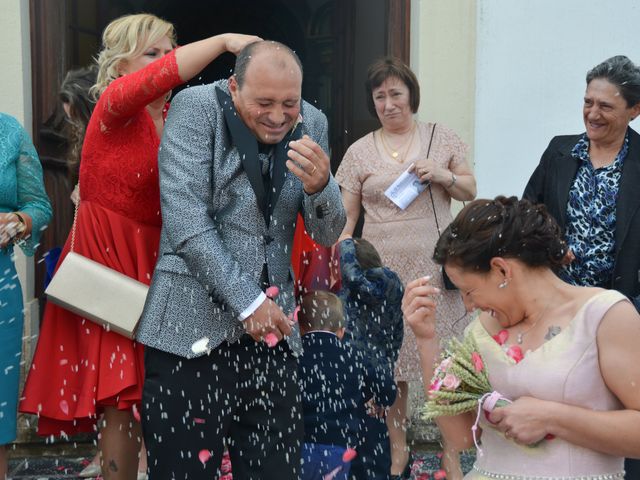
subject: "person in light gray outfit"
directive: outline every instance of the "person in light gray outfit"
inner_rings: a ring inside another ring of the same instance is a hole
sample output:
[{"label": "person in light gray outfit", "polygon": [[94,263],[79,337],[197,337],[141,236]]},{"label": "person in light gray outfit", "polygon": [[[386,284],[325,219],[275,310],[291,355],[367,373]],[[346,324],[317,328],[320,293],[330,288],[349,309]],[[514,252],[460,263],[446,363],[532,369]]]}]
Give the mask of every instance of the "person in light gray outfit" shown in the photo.
[{"label": "person in light gray outfit", "polygon": [[[297,357],[301,347],[299,329],[289,318],[295,307],[290,256],[297,214],[302,213],[306,229],[316,242],[329,246],[336,241],[346,222],[338,185],[329,172],[327,117],[301,98],[302,68],[298,58],[286,45],[264,41],[248,45],[238,56],[232,78],[186,89],[176,96],[168,116],[159,153],[161,201],[163,222],[160,254],[136,338],[146,346],[142,423],[151,479],[186,478],[210,478],[218,471],[225,442],[229,449],[235,478],[298,479],[300,464],[300,447],[303,437],[300,398],[297,380]],[[264,295],[269,286],[278,287],[279,295]]]}]

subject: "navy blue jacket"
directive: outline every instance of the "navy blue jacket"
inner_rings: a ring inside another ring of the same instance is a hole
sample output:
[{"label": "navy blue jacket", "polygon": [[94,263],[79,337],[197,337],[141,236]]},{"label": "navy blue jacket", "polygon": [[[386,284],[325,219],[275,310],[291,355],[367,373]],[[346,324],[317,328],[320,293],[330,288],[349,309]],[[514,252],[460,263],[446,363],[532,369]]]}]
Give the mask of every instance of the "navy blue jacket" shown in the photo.
[{"label": "navy blue jacket", "polygon": [[404,289],[399,276],[387,267],[363,269],[357,260],[354,241],[348,238],[339,244],[342,287],[338,295],[343,302],[347,323],[347,340],[365,353],[369,360],[375,363],[381,359],[386,359],[392,366],[397,360],[403,339],[404,327],[401,306]]},{"label": "navy blue jacket", "polygon": [[305,442],[348,447],[358,446],[362,418],[366,415],[365,404],[368,400],[375,397],[376,405],[389,406],[395,401],[396,389],[393,380],[389,375],[383,375],[365,367],[358,354],[347,344],[339,340],[334,334],[327,332],[312,332],[302,336],[303,353],[299,358],[299,377],[301,384],[305,434]]}]

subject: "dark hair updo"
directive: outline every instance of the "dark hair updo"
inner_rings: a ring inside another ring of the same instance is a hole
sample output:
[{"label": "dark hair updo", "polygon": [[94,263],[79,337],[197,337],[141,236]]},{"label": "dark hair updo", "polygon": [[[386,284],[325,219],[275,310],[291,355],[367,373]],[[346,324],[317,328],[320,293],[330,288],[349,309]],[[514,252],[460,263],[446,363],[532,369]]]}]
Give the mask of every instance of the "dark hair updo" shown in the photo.
[{"label": "dark hair updo", "polygon": [[560,228],[555,220],[547,211],[543,204],[534,205],[529,200],[500,196],[493,200],[479,199],[468,204],[457,216],[441,235],[436,245],[433,258],[439,264],[452,263],[466,270],[485,272],[490,271],[490,262],[493,257],[516,258],[529,267],[546,267],[555,269],[561,265],[568,248],[562,237]]}]

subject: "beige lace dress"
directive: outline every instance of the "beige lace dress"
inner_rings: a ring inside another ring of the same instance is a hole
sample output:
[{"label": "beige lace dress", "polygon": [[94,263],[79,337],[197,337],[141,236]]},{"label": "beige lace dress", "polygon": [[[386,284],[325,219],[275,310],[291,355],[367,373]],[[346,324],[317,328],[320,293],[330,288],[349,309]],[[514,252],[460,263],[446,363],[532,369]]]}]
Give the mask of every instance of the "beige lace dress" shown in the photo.
[{"label": "beige lace dress", "polygon": [[[362,236],[373,244],[379,252],[385,265],[398,273],[404,284],[420,276],[432,275],[434,285],[443,289],[443,296],[437,307],[437,334],[441,340],[461,334],[468,322],[459,292],[444,290],[440,268],[432,259],[434,247],[439,236],[438,225],[441,231],[453,220],[450,211],[451,197],[441,185],[432,185],[433,204],[428,189],[421,193],[405,210],[401,210],[385,196],[384,191],[418,158],[426,158],[433,125],[418,122],[418,133],[421,143],[419,157],[407,159],[404,163],[393,163],[383,157],[372,132],[357,141],[347,150],[335,177],[343,189],[361,196],[361,202],[365,212],[365,221]],[[446,168],[465,162],[466,146],[454,132],[438,123],[433,138],[429,157]],[[405,324],[404,339],[396,369],[396,381],[414,381],[422,379],[415,336]]]}]

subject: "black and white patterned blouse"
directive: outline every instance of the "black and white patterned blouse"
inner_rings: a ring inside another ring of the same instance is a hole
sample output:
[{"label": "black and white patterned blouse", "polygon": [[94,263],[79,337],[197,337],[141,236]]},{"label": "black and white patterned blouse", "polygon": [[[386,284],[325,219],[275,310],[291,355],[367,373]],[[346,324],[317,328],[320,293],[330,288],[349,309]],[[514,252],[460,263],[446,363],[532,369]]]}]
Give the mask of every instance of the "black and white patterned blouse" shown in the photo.
[{"label": "black and white patterned blouse", "polygon": [[567,206],[567,226],[565,235],[567,243],[575,255],[575,260],[564,268],[561,276],[570,283],[577,285],[609,287],[614,267],[616,208],[623,163],[628,153],[628,133],[621,148],[613,163],[601,168],[594,168],[589,158],[589,141],[585,133],[572,150],[572,156],[581,162],[577,173],[569,192],[569,198]]}]

